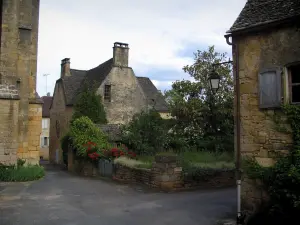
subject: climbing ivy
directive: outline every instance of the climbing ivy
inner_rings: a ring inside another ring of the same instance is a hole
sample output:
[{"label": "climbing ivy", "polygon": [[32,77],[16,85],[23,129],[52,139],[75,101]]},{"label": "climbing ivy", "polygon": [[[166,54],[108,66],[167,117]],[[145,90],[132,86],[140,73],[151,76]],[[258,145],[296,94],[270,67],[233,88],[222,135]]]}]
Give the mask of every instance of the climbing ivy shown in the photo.
[{"label": "climbing ivy", "polygon": [[[263,183],[264,187],[270,196],[270,205],[269,212],[276,212],[276,216],[281,215],[293,217],[300,212],[300,105],[284,105],[282,108],[282,114],[278,113],[273,115],[274,121],[279,128],[281,123],[286,120],[291,128],[293,140],[293,147],[288,155],[279,158],[273,167],[266,168],[261,166],[254,160],[248,158],[244,160],[243,167],[246,174],[250,179],[260,179]],[[287,130],[282,129],[283,132]]]}]

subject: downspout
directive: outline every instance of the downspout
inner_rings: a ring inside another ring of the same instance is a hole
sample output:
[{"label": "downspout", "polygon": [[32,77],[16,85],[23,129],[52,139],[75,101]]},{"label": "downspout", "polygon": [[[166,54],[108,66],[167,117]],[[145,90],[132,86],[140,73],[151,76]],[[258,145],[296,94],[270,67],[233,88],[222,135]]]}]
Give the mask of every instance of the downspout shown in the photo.
[{"label": "downspout", "polygon": [[238,45],[233,43],[228,40],[232,36],[230,35],[225,35],[226,40],[227,44],[232,46],[233,48],[233,53],[235,56],[234,62],[233,66],[234,66],[235,82],[235,86],[236,108],[235,114],[236,128],[236,174],[237,194],[237,224],[244,224],[244,219],[241,212],[241,145],[240,138],[241,140],[240,125],[240,93],[239,72],[239,56]]}]

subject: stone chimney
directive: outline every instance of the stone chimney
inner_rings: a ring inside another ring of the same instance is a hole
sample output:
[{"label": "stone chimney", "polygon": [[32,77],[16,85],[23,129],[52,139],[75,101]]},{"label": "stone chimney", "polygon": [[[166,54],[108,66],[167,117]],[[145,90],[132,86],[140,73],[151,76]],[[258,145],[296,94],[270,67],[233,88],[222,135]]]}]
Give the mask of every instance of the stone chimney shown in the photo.
[{"label": "stone chimney", "polygon": [[47,96],[50,97],[50,92],[49,93],[48,91]]},{"label": "stone chimney", "polygon": [[66,77],[64,76],[69,76],[71,75],[70,70],[70,58],[66,58],[62,60],[61,63],[61,78]]},{"label": "stone chimney", "polygon": [[127,67],[128,67],[128,63],[129,49],[128,44],[124,43],[116,42],[114,43],[113,52],[113,62],[114,66]]}]

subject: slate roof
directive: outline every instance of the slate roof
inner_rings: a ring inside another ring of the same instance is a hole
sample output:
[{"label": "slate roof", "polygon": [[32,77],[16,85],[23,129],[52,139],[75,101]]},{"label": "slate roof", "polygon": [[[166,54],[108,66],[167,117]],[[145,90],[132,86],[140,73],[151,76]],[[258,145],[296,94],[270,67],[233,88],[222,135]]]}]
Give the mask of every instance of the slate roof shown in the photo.
[{"label": "slate roof", "polygon": [[152,82],[148,77],[137,77],[139,83],[141,87],[145,94],[149,104],[152,105],[154,104],[154,107],[156,110],[161,112],[168,111],[168,107],[166,102],[163,97],[159,92],[155,86]]},{"label": "slate roof", "polygon": [[229,33],[251,28],[261,25],[273,23],[300,16],[300,0],[248,0],[245,5],[243,9],[240,13],[238,17],[228,32]]},{"label": "slate roof", "polygon": [[[110,72],[113,66],[113,57],[98,66],[90,70],[84,71],[86,70],[77,70],[71,69],[71,76],[65,77],[58,80],[61,80],[63,84],[66,100],[66,105],[73,105],[77,96],[80,92],[83,87],[84,82],[91,86],[94,85],[94,87],[99,87],[106,77]],[[152,98],[155,100],[155,109],[161,112],[169,111],[167,105],[162,95],[160,95],[157,89],[149,78],[145,77],[137,77],[139,83],[141,87],[145,94],[149,104],[153,104]]]},{"label": "slate roof", "polygon": [[88,71],[71,69],[70,68],[71,76],[65,77],[62,80],[65,94],[66,100],[66,104],[68,105],[72,105],[74,101],[74,96],[76,96],[78,92],[80,86],[87,72]]},{"label": "slate roof", "polygon": [[52,102],[52,97],[50,96],[42,96],[42,98],[40,99],[42,99],[44,103],[42,109],[42,117],[45,118],[50,118],[50,109]]}]

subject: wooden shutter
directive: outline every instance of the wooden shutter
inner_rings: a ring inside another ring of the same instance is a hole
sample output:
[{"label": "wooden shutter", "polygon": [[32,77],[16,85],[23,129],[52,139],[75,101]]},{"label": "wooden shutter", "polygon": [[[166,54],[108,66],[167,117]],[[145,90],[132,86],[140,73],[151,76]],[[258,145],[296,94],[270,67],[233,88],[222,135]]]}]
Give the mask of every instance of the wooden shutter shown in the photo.
[{"label": "wooden shutter", "polygon": [[261,109],[272,108],[277,108],[281,106],[282,93],[281,74],[281,68],[275,67],[273,68],[263,69],[259,74],[259,106]]}]

